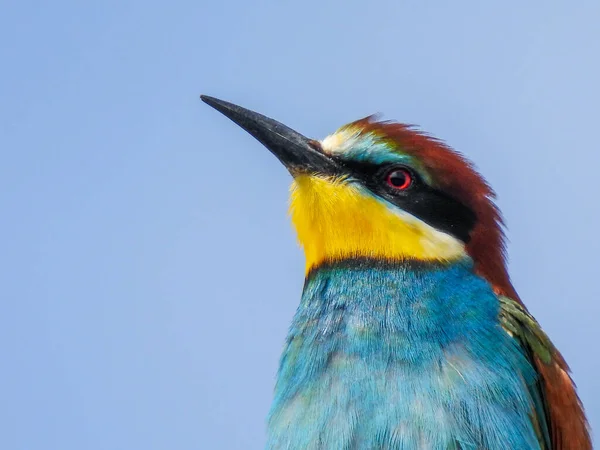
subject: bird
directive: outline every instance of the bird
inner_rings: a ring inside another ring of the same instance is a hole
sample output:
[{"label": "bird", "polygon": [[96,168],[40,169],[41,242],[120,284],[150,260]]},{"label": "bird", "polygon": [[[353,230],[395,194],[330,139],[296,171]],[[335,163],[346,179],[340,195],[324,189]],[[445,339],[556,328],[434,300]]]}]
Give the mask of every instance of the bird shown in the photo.
[{"label": "bird", "polygon": [[345,125],[322,140],[310,139],[271,118],[226,101],[203,95],[201,99],[252,135],[274,155],[291,174],[290,216],[306,258],[305,280],[300,302],[292,321],[279,364],[271,408],[267,417],[266,448],[270,450],[380,449],[485,450],[587,450],[592,448],[589,426],[566,361],[518,296],[507,272],[504,223],[492,189],[465,156],[414,126],[369,116]]}]

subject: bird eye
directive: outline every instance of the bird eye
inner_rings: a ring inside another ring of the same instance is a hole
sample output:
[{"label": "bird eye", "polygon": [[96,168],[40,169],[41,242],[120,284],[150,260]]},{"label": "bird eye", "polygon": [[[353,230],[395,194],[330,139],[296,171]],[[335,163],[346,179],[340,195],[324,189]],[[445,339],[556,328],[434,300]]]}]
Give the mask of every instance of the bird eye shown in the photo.
[{"label": "bird eye", "polygon": [[411,173],[406,169],[394,169],[393,171],[389,172],[386,178],[387,184],[391,187],[398,190],[404,190],[411,186],[413,179]]}]

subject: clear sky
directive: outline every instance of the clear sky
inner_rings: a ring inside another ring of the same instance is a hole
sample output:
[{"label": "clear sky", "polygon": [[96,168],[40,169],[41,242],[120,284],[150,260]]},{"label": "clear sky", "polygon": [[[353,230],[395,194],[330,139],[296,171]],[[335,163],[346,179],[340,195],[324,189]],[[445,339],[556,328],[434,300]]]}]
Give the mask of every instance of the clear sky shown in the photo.
[{"label": "clear sky", "polygon": [[518,291],[569,361],[593,426],[600,430],[600,330],[599,205],[600,5],[599,1],[316,1],[176,1],[106,0],[101,2],[6,0],[0,6],[0,434],[0,448],[8,450],[259,449],[264,445],[264,421],[270,402],[279,353],[303,284],[303,259],[287,217],[288,173],[261,145],[198,99],[200,93],[221,97],[266,114],[318,139],[349,121],[379,111],[387,118],[418,124],[469,156],[494,186],[509,227],[510,270]]}]

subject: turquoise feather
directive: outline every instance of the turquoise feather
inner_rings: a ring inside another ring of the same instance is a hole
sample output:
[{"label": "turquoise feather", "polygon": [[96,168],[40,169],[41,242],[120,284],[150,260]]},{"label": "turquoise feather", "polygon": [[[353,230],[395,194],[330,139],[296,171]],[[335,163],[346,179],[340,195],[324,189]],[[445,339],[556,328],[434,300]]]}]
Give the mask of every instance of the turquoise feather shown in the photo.
[{"label": "turquoise feather", "polygon": [[356,261],[320,268],[308,276],[300,304],[292,324],[281,361],[272,409],[269,416],[267,449],[366,449],[496,450],[541,448],[531,418],[538,399],[532,399],[537,376],[521,347],[504,329],[500,320],[500,302],[488,282],[476,275],[470,258],[452,265],[413,263],[390,265],[373,261]]}]

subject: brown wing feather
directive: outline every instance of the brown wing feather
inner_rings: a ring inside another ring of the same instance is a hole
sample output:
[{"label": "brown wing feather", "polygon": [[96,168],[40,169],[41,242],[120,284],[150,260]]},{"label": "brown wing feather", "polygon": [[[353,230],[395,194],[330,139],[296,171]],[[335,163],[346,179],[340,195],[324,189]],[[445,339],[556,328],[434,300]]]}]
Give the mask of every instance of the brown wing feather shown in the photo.
[{"label": "brown wing feather", "polygon": [[591,438],[581,402],[576,392],[574,383],[570,377],[568,367],[559,352],[555,350],[552,363],[546,364],[536,357],[535,362],[536,367],[542,378],[548,408],[550,416],[550,422],[549,426],[552,444],[552,450],[592,450]]},{"label": "brown wing feather", "polygon": [[539,375],[539,382],[536,388],[541,396],[536,398],[536,391],[532,392],[536,406],[536,410],[532,417],[536,422],[541,420],[542,429],[545,441],[550,445],[550,450],[591,450],[592,446],[588,426],[583,407],[576,392],[574,384],[569,374],[569,369],[564,359],[537,322],[520,302],[503,295],[499,295],[500,307],[500,321],[509,334],[519,341],[527,353]]}]

